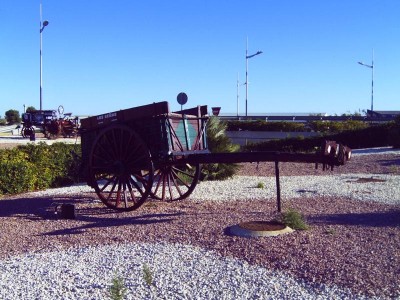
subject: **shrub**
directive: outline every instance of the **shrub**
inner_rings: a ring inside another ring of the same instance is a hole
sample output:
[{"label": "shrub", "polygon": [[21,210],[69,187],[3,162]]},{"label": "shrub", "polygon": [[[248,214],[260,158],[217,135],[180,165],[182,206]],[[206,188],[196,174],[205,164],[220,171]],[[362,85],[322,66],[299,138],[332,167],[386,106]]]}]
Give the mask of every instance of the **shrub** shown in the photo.
[{"label": "shrub", "polygon": [[109,287],[108,292],[108,296],[113,300],[123,300],[126,296],[127,292],[127,288],[125,286],[124,280],[120,277],[119,276],[115,276],[112,280],[112,285]]},{"label": "shrub", "polygon": [[349,120],[345,121],[313,121],[308,123],[309,128],[310,128],[315,131],[327,134],[328,133],[336,133],[348,130],[357,130],[364,129],[370,126],[369,125],[369,124],[363,121]]},{"label": "shrub", "polygon": [[262,189],[264,189],[265,188],[265,184],[262,182],[258,182],[257,186],[255,187]]},{"label": "shrub", "polygon": [[290,132],[307,131],[306,125],[302,123],[286,122],[271,122],[260,120],[255,121],[227,121],[226,123],[227,127],[226,130],[231,131],[237,131],[241,130],[248,131],[285,131]]},{"label": "shrub", "polygon": [[306,223],[302,214],[293,209],[289,209],[288,211],[281,214],[281,218],[280,221],[286,225],[293,229],[301,230],[305,230],[309,229],[309,227]]},{"label": "shrub", "polygon": [[[235,152],[239,150],[240,146],[235,144],[232,144],[229,138],[225,134],[226,124],[220,121],[218,117],[211,116],[207,124],[207,136],[208,148],[211,152],[215,153],[226,152]],[[201,180],[222,180],[233,176],[238,168],[239,166],[236,164],[229,164],[217,163],[215,164],[207,164],[203,166],[201,173]]]},{"label": "shrub", "polygon": [[34,190],[37,183],[34,170],[29,162],[17,158],[9,161],[0,161],[0,194],[14,194]]},{"label": "shrub", "polygon": [[396,148],[400,148],[400,116],[397,116],[395,120],[393,125],[389,132],[389,139],[392,146]]},{"label": "shrub", "polygon": [[153,280],[153,274],[151,270],[150,269],[147,264],[144,264],[143,267],[143,278],[147,285],[150,286],[154,285]]},{"label": "shrub", "polygon": [[5,194],[11,194],[43,189],[67,185],[79,181],[79,161],[76,156],[80,154],[80,145],[68,145],[64,143],[55,143],[52,145],[47,145],[43,142],[36,145],[30,144],[11,149],[0,150],[0,193]]},{"label": "shrub", "polygon": [[387,124],[372,126],[362,129],[345,131],[335,134],[306,138],[290,138],[278,140],[274,140],[255,144],[250,144],[243,147],[243,151],[273,151],[296,152],[310,152],[321,146],[324,140],[332,140],[345,145],[353,149],[390,146],[393,146],[393,141],[398,140],[395,136],[391,138],[391,133],[396,127],[393,123],[387,123]]}]

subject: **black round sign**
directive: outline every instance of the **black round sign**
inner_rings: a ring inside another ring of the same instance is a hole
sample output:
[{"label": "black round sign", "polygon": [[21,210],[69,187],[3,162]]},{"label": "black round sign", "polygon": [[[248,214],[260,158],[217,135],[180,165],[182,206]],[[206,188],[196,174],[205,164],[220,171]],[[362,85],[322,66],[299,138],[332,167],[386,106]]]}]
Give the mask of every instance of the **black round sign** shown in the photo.
[{"label": "black round sign", "polygon": [[177,97],[177,102],[181,105],[183,105],[187,103],[188,97],[184,92],[182,92],[178,94]]}]

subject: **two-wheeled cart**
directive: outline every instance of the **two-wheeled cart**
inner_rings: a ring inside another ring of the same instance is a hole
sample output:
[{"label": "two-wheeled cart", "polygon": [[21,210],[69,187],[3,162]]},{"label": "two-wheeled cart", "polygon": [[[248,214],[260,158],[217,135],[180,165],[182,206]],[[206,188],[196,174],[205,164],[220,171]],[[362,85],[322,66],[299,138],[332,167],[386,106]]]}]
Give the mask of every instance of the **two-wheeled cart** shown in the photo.
[{"label": "two-wheeled cart", "polygon": [[134,210],[141,206],[149,197],[166,201],[182,200],[188,197],[195,188],[200,176],[200,165],[207,163],[230,163],[270,161],[275,163],[278,204],[278,212],[280,210],[279,162],[320,163],[325,167],[342,165],[350,156],[350,149],[341,145],[329,141],[324,144],[321,151],[317,154],[262,152],[210,153],[207,146],[206,128],[208,117],[207,106],[200,106],[175,112],[170,112],[168,101],[150,104],[113,112],[87,118],[81,120],[81,144],[82,150],[83,172],[87,182],[96,192],[101,201],[107,206],[114,209],[124,211]]}]

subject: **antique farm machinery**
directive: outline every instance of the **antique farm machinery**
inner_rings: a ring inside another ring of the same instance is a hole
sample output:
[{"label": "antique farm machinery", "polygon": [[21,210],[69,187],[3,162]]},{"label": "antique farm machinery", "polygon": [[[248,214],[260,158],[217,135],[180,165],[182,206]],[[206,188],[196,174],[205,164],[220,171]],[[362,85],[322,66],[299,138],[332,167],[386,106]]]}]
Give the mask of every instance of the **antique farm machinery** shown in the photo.
[{"label": "antique farm machinery", "polygon": [[210,153],[207,146],[206,127],[208,118],[206,105],[170,113],[168,102],[159,102],[82,119],[80,128],[83,166],[83,174],[89,186],[93,188],[102,202],[107,206],[114,209],[124,211],[134,210],[141,206],[148,197],[168,201],[181,200],[187,198],[191,194],[199,180],[200,172],[200,165],[206,163],[229,163],[271,161],[275,163],[278,203],[278,211],[280,211],[279,162],[319,163],[323,164],[324,168],[342,165],[349,158],[352,150],[334,142],[326,142],[319,153],[314,154],[294,153],[264,152]]},{"label": "antique farm machinery", "polygon": [[64,113],[64,108],[61,106],[59,106],[58,111],[52,110],[38,110],[25,113],[22,116],[23,126],[21,131],[21,135],[26,138],[31,137],[35,134],[35,128],[39,128],[46,138],[51,139],[55,139],[61,137],[73,137],[77,135],[79,124],[78,118],[72,118],[70,113]]}]

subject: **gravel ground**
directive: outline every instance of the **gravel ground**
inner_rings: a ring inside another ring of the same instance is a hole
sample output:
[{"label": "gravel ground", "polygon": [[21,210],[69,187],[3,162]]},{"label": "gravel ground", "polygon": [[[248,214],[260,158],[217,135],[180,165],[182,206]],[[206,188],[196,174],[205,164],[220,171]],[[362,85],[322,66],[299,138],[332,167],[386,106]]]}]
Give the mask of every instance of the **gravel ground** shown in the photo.
[{"label": "gravel ground", "polygon": [[[225,234],[226,228],[244,221],[273,219],[276,215],[275,190],[273,164],[260,164],[257,171],[255,164],[243,164],[238,176],[229,181],[199,184],[190,199],[176,203],[148,202],[138,210],[130,213],[115,213],[96,201],[96,196],[86,185],[6,197],[0,201],[0,245],[0,299],[104,299],[113,277],[120,274],[128,289],[128,299],[384,299],[400,299],[400,192],[400,153],[385,154],[357,155],[346,165],[331,171],[316,170],[311,165],[280,163],[283,209],[291,207],[303,213],[312,229],[270,238],[243,238]],[[54,213],[54,207],[60,203],[76,203],[77,220],[61,220]],[[143,266],[148,266],[153,275],[153,285],[147,285],[144,279]],[[259,181],[266,182],[267,189],[254,188]]]}]

